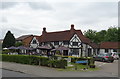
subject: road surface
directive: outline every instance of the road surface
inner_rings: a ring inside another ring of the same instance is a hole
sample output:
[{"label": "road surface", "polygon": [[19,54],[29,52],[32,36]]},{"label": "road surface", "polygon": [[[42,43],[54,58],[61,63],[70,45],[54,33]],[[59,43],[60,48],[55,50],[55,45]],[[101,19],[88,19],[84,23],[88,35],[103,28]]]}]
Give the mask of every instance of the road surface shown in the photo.
[{"label": "road surface", "polygon": [[29,74],[28,74],[20,72],[9,70],[5,69],[0,69],[1,70],[2,70],[2,77],[37,77]]},{"label": "road surface", "polygon": [[[31,76],[42,77],[118,77],[118,61],[113,62],[115,63],[110,63],[96,62],[95,64],[101,68],[101,70],[93,71],[84,72],[76,71],[57,71],[56,69],[47,67],[39,66],[28,65],[15,63],[7,62],[2,62],[2,68],[11,70],[15,71],[24,72],[22,73],[17,73],[27,77],[30,76],[31,73]],[[6,72],[6,70],[3,70],[3,76],[7,76],[4,74],[8,74],[6,73],[10,74],[9,73],[9,71]],[[7,75],[8,76],[15,76],[13,75]],[[12,73],[14,74],[14,72]]]}]

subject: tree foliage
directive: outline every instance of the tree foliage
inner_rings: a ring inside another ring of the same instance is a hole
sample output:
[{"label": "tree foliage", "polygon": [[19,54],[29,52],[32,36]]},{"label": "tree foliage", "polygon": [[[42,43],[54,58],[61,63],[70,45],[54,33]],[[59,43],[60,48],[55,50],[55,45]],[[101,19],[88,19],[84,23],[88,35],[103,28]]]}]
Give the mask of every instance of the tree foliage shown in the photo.
[{"label": "tree foliage", "polygon": [[6,33],[6,35],[3,41],[2,47],[5,48],[6,47],[7,48],[13,46],[15,46],[15,38],[13,34],[9,31]]},{"label": "tree foliage", "polygon": [[89,31],[85,31],[85,36],[89,38],[89,40],[90,38],[92,42],[95,42],[96,40],[96,31],[95,31],[91,29],[87,30]]},{"label": "tree foliage", "polygon": [[108,41],[112,42],[116,42],[120,41],[120,27],[111,27],[107,30],[102,30],[98,32],[94,30],[92,30],[90,29],[84,32],[84,35],[89,38],[92,42],[98,43]]},{"label": "tree foliage", "polygon": [[15,45],[16,47],[21,46],[24,44],[21,42],[16,42]]}]

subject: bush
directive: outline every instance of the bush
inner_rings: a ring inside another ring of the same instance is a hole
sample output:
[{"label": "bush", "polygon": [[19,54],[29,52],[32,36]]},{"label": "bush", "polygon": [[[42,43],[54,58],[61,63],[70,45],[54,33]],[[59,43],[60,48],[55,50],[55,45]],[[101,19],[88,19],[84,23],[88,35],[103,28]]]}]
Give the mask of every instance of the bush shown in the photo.
[{"label": "bush", "polygon": [[65,68],[66,65],[67,67],[67,60],[62,59],[60,60],[51,60],[49,61],[49,65],[50,67],[61,68]]},{"label": "bush", "polygon": [[48,66],[48,64],[49,58],[45,57],[41,57],[40,60],[41,65],[44,66]]},{"label": "bush", "polygon": [[2,50],[2,53],[5,54],[10,53],[12,51],[5,49],[7,50]]}]

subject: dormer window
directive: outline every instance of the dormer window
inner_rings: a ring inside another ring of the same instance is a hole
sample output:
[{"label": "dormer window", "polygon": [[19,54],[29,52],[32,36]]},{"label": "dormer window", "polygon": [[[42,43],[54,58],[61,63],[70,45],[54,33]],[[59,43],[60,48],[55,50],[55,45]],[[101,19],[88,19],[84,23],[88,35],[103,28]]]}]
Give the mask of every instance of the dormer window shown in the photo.
[{"label": "dormer window", "polygon": [[78,42],[73,42],[73,46],[78,46]]},{"label": "dormer window", "polygon": [[36,44],[38,42],[35,40],[33,40],[33,44]]}]

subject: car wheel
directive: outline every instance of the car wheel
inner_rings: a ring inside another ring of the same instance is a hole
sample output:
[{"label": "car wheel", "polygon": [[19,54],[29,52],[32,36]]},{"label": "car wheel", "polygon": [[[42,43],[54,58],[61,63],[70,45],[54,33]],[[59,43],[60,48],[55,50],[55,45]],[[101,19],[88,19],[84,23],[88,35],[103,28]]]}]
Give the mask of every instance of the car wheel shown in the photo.
[{"label": "car wheel", "polygon": [[113,61],[110,62],[113,63],[114,59]]},{"label": "car wheel", "polygon": [[102,59],[103,62],[105,62],[105,59]]}]

